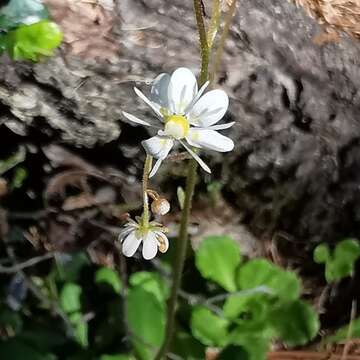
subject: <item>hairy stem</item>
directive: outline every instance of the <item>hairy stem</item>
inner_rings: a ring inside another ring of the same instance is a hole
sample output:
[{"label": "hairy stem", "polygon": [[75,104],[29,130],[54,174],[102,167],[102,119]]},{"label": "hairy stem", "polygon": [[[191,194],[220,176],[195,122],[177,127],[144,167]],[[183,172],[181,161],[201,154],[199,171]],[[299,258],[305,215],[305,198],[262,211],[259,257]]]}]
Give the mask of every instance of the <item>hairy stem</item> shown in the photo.
[{"label": "hairy stem", "polygon": [[147,189],[148,189],[148,184],[149,174],[151,169],[152,163],[152,157],[148,155],[147,154],[145,161],[144,166],[142,183],[143,191],[143,213],[142,217],[143,225],[147,225],[149,222],[149,205]]},{"label": "hairy stem", "polygon": [[[182,211],[179,234],[178,238],[173,266],[172,282],[172,286],[170,298],[168,304],[167,322],[166,326],[165,337],[163,344],[156,356],[154,360],[161,360],[167,353],[173,337],[175,324],[176,307],[179,291],[181,284],[181,279],[185,261],[188,241],[188,230],[189,220],[192,204],[192,200],[196,183],[197,173],[197,163],[193,158],[189,162],[186,183],[184,204]],[[201,59],[201,69],[199,81],[200,86],[206,82],[208,78],[209,52],[206,31],[202,14],[201,0],[194,0],[194,10],[199,34]]]},{"label": "hairy stem", "polygon": [[230,25],[234,15],[235,15],[236,5],[237,0],[232,0],[229,10],[226,16],[225,21],[224,27],[220,40],[220,42],[215,55],[215,59],[212,65],[210,73],[210,81],[213,83],[215,79],[215,75],[220,65],[226,39],[228,35],[230,27]]},{"label": "hairy stem", "polygon": [[209,53],[213,45],[220,23],[220,0],[213,0],[212,3],[212,11],[210,23],[207,35],[207,39],[209,51]]}]

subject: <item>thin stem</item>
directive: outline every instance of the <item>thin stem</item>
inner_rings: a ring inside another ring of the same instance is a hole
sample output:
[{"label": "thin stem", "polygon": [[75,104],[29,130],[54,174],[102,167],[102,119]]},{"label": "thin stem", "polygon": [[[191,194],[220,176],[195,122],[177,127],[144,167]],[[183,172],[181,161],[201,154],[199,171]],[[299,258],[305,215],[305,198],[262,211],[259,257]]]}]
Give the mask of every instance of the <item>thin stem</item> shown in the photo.
[{"label": "thin stem", "polygon": [[152,163],[152,158],[150,155],[146,155],[145,163],[144,164],[143,177],[142,181],[143,193],[143,213],[142,217],[143,225],[147,225],[149,222],[149,203],[147,189],[148,191],[148,186],[149,174],[151,169]]},{"label": "thin stem", "polygon": [[213,0],[212,5],[212,11],[210,23],[207,36],[208,42],[209,51],[210,51],[213,45],[215,37],[219,28],[220,22],[220,0]]},{"label": "thin stem", "polygon": [[199,81],[200,82],[200,86],[206,82],[208,78],[209,53],[209,48],[207,40],[207,36],[203,18],[202,11],[201,0],[194,0],[194,9],[197,26],[199,34],[200,45],[201,63],[201,69]]},{"label": "thin stem", "polygon": [[220,65],[223,52],[225,44],[225,41],[228,35],[230,27],[231,22],[235,14],[236,6],[236,0],[232,0],[229,11],[228,12],[225,19],[225,23],[223,31],[221,36],[219,45],[215,55],[215,59],[212,65],[210,73],[210,81],[214,83],[215,77],[215,75]]},{"label": "thin stem", "polygon": [[197,174],[197,162],[192,159],[189,163],[186,184],[184,206],[182,213],[178,240],[176,246],[176,256],[174,260],[172,279],[172,286],[170,298],[168,304],[167,322],[164,342],[161,348],[155,358],[155,360],[160,360],[166,354],[171,342],[173,335],[175,322],[176,306],[181,280],[186,255],[188,239],[188,225],[195,186]]}]

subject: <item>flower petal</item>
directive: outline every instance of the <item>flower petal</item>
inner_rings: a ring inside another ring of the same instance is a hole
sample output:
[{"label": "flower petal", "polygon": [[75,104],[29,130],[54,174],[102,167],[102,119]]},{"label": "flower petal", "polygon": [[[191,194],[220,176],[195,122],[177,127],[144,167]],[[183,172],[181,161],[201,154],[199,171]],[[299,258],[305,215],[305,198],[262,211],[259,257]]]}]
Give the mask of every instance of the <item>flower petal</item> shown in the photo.
[{"label": "flower petal", "polygon": [[142,145],[147,153],[157,159],[161,159],[161,160],[165,159],[170,151],[174,144],[174,141],[170,138],[163,136],[155,136],[143,141],[142,140]]},{"label": "flower petal", "polygon": [[186,138],[187,142],[192,146],[213,150],[220,152],[227,152],[233,150],[234,146],[234,142],[229,138],[221,134],[214,130],[202,129],[191,128],[187,137]]},{"label": "flower petal", "polygon": [[161,107],[167,108],[169,107],[168,94],[168,90],[170,79],[170,75],[166,73],[162,73],[155,78],[152,85],[150,99],[153,102],[157,104]]},{"label": "flower petal", "polygon": [[205,90],[210,83],[210,81],[206,81],[201,87],[198,92],[194,98],[184,111],[186,113],[190,111],[195,103],[197,102],[202,95]]},{"label": "flower petal", "polygon": [[194,75],[189,68],[182,68],[175,70],[171,76],[169,84],[168,91],[169,106],[171,111],[176,114],[182,114],[197,94],[198,88],[196,79]]},{"label": "flower petal", "polygon": [[152,169],[149,174],[149,178],[152,178],[157,172],[162,162],[162,159],[158,159]]},{"label": "flower petal", "polygon": [[122,252],[125,256],[130,257],[134,255],[140,244],[142,240],[143,239],[138,239],[135,234],[135,232],[132,232],[126,237],[123,243],[122,250]]},{"label": "flower petal", "polygon": [[208,127],[220,121],[228,109],[229,101],[227,94],[222,90],[217,89],[211,91],[207,93],[198,100],[192,108],[188,115],[188,119],[192,125],[203,127]]},{"label": "flower petal", "polygon": [[132,225],[125,225],[125,227],[120,231],[118,236],[118,240],[122,242],[131,232],[135,230],[135,227]]},{"label": "flower petal", "polygon": [[151,231],[149,231],[146,237],[143,242],[143,247],[142,252],[144,259],[149,260],[153,259],[156,255],[158,250],[158,243],[155,234]]},{"label": "flower petal", "polygon": [[146,126],[154,127],[159,128],[145,121],[138,118],[133,115],[126,112],[122,111],[122,113],[124,116],[125,117],[132,122],[145,126]]},{"label": "flower petal", "polygon": [[[159,231],[154,231],[155,235],[156,233],[158,244],[159,250],[163,253],[164,253],[168,250],[169,246],[169,241],[167,237],[163,232]],[[159,242],[159,238],[161,239]]]},{"label": "flower petal", "polygon": [[162,120],[162,116],[159,110],[159,105],[158,105],[154,103],[145,96],[138,88],[134,87],[134,90],[137,95],[153,110],[158,117]]},{"label": "flower petal", "polygon": [[234,122],[231,122],[227,123],[216,125],[211,126],[206,129],[213,130],[222,130],[227,129],[231,127],[236,123]]},{"label": "flower petal", "polygon": [[211,171],[210,169],[202,159],[193,151],[192,151],[190,147],[186,145],[183,141],[179,140],[179,141],[190,154],[199,164],[206,172],[211,173]]}]

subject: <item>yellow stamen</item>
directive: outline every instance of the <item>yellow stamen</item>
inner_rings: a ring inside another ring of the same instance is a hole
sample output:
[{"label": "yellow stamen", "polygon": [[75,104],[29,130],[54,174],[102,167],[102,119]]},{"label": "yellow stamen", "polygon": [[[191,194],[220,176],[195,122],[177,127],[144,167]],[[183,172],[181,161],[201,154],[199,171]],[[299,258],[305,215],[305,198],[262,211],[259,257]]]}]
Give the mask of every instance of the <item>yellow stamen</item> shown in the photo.
[{"label": "yellow stamen", "polygon": [[185,116],[179,115],[172,115],[170,116],[166,116],[165,119],[165,133],[168,135],[173,137],[178,140],[184,138],[188,134],[190,127],[189,123]]}]

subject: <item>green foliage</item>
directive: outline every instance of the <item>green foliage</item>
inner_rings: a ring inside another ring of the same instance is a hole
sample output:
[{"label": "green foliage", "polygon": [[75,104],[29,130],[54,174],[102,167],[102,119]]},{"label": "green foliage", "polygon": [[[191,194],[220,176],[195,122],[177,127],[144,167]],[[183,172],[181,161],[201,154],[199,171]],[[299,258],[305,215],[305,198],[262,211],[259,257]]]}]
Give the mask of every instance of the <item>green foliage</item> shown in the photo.
[{"label": "green foliage", "polygon": [[173,352],[184,359],[189,360],[203,360],[205,352],[205,346],[190,334],[183,331],[177,331],[176,336],[174,341]]},{"label": "green foliage", "polygon": [[11,0],[7,5],[0,8],[0,29],[8,31],[20,25],[25,24],[29,25],[40,21],[48,18],[48,12],[47,10],[40,0]]},{"label": "green foliage", "polygon": [[164,304],[160,303],[156,296],[152,293],[145,290],[141,286],[137,286],[129,290],[127,301],[127,319],[131,332],[133,335],[131,339],[132,342],[139,359],[144,360],[153,359],[158,347],[162,344],[164,338],[165,326],[165,309]]},{"label": "green foliage", "polygon": [[333,335],[326,337],[324,340],[325,343],[335,343],[340,342],[349,338],[360,338],[360,318],[356,318],[346,325],[337,330],[337,332]]},{"label": "green foliage", "polygon": [[7,51],[14,60],[26,60],[39,61],[42,57],[53,55],[54,49],[58,47],[62,40],[62,33],[57,25],[48,19],[48,12],[40,0],[11,0],[7,5],[0,8],[0,29],[4,32],[0,36],[0,52]]},{"label": "green foliage", "polygon": [[120,354],[116,354],[114,355],[102,355],[99,360],[131,360],[136,359],[130,355]]},{"label": "green foliage", "polygon": [[59,297],[60,305],[65,313],[67,313],[70,321],[74,328],[75,335],[80,345],[84,347],[88,347],[88,324],[84,321],[83,316],[81,310],[81,302],[82,288],[78,285],[74,283],[66,283],[63,287]]},{"label": "green foliage", "polygon": [[52,56],[54,49],[58,47],[62,40],[62,33],[56,24],[47,20],[43,20],[37,23],[29,25],[22,25],[4,35],[0,39],[0,47],[7,50],[11,57],[15,60],[28,60],[37,61],[46,56]]},{"label": "green foliage", "polygon": [[249,354],[244,348],[240,346],[230,345],[222,350],[217,359],[220,360],[249,360],[250,358]]},{"label": "green foliage", "polygon": [[209,237],[202,241],[196,255],[196,265],[203,277],[210,280],[213,280],[225,289],[230,292],[236,291],[236,284],[235,279],[236,271],[241,261],[240,251],[238,246],[230,237],[214,236],[213,237]]},{"label": "green foliage", "polygon": [[120,295],[123,288],[123,285],[121,280],[119,277],[118,273],[114,270],[107,267],[103,267],[98,270],[97,271],[95,275],[95,283],[99,284],[102,283],[109,285],[114,291],[116,293]]},{"label": "green foliage", "polygon": [[16,168],[15,173],[11,182],[11,187],[12,191],[14,189],[21,188],[24,182],[28,176],[28,173],[26,169],[20,166]]},{"label": "green foliage", "polygon": [[206,307],[199,306],[194,308],[192,312],[191,321],[191,327],[193,336],[204,344],[211,346],[224,346],[227,342],[228,333],[227,329],[229,322],[225,319],[215,314]]},{"label": "green foliage", "polygon": [[300,300],[290,302],[282,303],[272,309],[270,313],[269,320],[272,324],[272,326],[275,331],[277,336],[283,340],[288,346],[304,345],[311,339],[312,339],[317,335],[320,326],[318,318],[311,306]]},{"label": "green foliage", "polygon": [[160,274],[153,272],[147,272],[143,271],[141,272],[137,272],[131,275],[129,281],[130,285],[134,287],[140,287],[148,292],[152,293],[156,298],[160,304],[165,304],[165,300],[166,300],[169,294],[169,287],[164,281]]},{"label": "green foliage", "polygon": [[338,243],[333,251],[331,252],[327,244],[321,244],[316,247],[314,251],[313,257],[315,262],[321,264],[325,264],[325,277],[327,282],[330,283],[334,281],[338,281],[347,276],[351,276],[354,270],[354,266],[356,261],[360,255],[360,245],[358,241],[354,239],[347,239]]},{"label": "green foliage", "polygon": [[271,263],[265,259],[256,259],[251,260],[241,267],[238,274],[237,281],[238,287],[241,289],[250,289],[262,286],[269,291],[272,295],[276,296],[280,299],[293,300],[298,298],[300,293],[300,282],[295,273],[289,271],[285,271]]},{"label": "green foliage", "polygon": [[20,146],[18,149],[15,153],[6,159],[4,160],[0,160],[0,176],[2,175],[9,170],[13,168],[20,163],[24,161],[26,156],[26,152],[25,147]]},{"label": "green foliage", "polygon": [[[192,334],[205,345],[221,347],[229,346],[228,354],[235,350],[230,346],[240,346],[242,359],[257,360],[265,359],[270,343],[273,339],[281,339],[288,345],[302,345],[315,337],[319,329],[319,323],[317,315],[309,305],[299,299],[301,291],[301,284],[295,273],[284,270],[265,259],[254,259],[242,264],[238,246],[231,238],[221,237],[210,237],[203,240],[196,254],[196,265],[204,277],[219,284],[230,292],[222,307],[215,306],[207,308],[205,302],[204,306],[196,307],[192,310],[191,323]],[[223,357],[228,353],[224,352]]]},{"label": "green foliage", "polygon": [[34,348],[26,343],[16,339],[13,339],[6,342],[0,342],[0,359],[25,360],[23,359],[30,360],[56,360],[55,356],[47,353],[43,353]]}]

